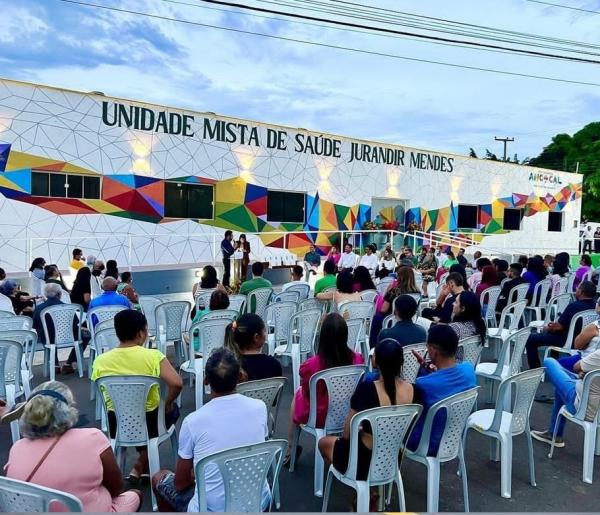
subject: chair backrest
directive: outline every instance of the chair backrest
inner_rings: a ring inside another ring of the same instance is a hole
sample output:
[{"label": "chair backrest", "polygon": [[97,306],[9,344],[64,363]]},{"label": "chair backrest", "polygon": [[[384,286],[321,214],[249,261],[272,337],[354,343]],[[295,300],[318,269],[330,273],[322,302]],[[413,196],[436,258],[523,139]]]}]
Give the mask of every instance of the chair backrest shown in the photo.
[{"label": "chair backrest", "polygon": [[[81,325],[84,318],[84,312],[82,306],[75,304],[60,304],[47,307],[42,310],[40,315],[46,343],[52,343],[58,346],[72,344],[74,340],[81,341]],[[54,330],[54,340],[50,338],[48,323],[48,318],[51,319]],[[73,329],[76,325],[76,332],[75,336]]]},{"label": "chair backrest", "polygon": [[480,336],[478,335],[465,338],[459,341],[457,355],[462,357],[461,361],[471,363],[475,368],[479,361],[483,347]]},{"label": "chair backrest", "polygon": [[548,278],[540,281],[535,285],[533,294],[531,307],[542,307],[546,306],[550,289],[552,285],[552,281]]},{"label": "chair backrest", "polygon": [[[517,329],[524,312],[527,305],[527,301],[525,300],[509,303],[502,311],[499,326],[502,329],[506,328],[510,331],[513,331]],[[507,320],[509,323],[508,327],[506,327]]]},{"label": "chair backrest", "polygon": [[288,345],[286,351],[291,351],[291,344],[299,344],[300,348],[300,354],[303,355],[314,353],[314,345],[322,313],[319,309],[309,309],[294,313],[290,319],[289,328],[289,333],[291,336],[288,341]]},{"label": "chair backrest", "polygon": [[392,277],[387,277],[382,279],[381,279],[379,283],[376,287],[377,291],[380,295],[384,295],[389,286],[395,281]]},{"label": "chair backrest", "polygon": [[250,292],[247,297],[246,311],[255,313],[264,319],[264,314],[267,306],[273,293],[273,288],[259,288]]},{"label": "chair backrest", "polygon": [[[581,421],[585,420],[589,402],[590,392],[592,385],[600,389],[600,369],[596,369],[585,374],[583,381],[581,398],[576,412],[574,416]],[[597,409],[593,420],[591,421],[597,425],[600,423],[600,409]]]},{"label": "chair backrest", "polygon": [[441,400],[431,406],[425,419],[421,438],[415,454],[425,457],[428,453],[434,419],[438,413],[446,411],[446,422],[440,440],[439,446],[435,458],[441,461],[449,461],[457,457],[460,447],[467,419],[471,412],[475,403],[478,393],[478,387],[472,388]]},{"label": "chair backrest", "polygon": [[227,326],[232,323],[230,319],[221,319],[205,320],[204,318],[193,324],[189,331],[189,355],[191,360],[194,355],[194,341],[199,337],[201,351],[205,361],[215,348],[223,347],[225,340]]},{"label": "chair backrest", "polygon": [[[263,492],[268,473],[273,470],[274,482],[278,479],[284,452],[288,443],[284,440],[270,440],[246,446],[227,449],[201,458],[195,465],[195,478],[204,478],[209,467],[215,465],[223,479],[225,503],[224,512],[261,512]],[[199,502],[199,512],[207,512],[207,505],[206,482],[202,479],[196,481],[196,489]]]},{"label": "chair backrest", "polygon": [[[14,317],[14,309],[10,298],[0,293],[0,308],[1,312],[6,312],[12,314]],[[6,314],[2,314],[3,317]]]},{"label": "chair backrest", "polygon": [[38,485],[4,477],[0,477],[0,511],[7,513],[44,512],[49,512],[57,505],[54,503],[59,503],[69,512],[83,512],[83,507],[81,501],[74,496],[70,494]]},{"label": "chair backrest", "polygon": [[393,313],[391,314],[386,316],[383,321],[382,325],[382,329],[388,329],[394,326],[397,322],[397,320],[394,314]]},{"label": "chair backrest", "polygon": [[32,327],[33,321],[31,317],[23,316],[13,316],[5,318],[0,318],[0,331],[9,330],[15,330],[19,329],[26,330],[30,330]]},{"label": "chair backrest", "polygon": [[363,334],[364,322],[362,319],[347,319],[346,322],[348,330],[347,346],[354,352],[362,353],[361,342],[363,338]]},{"label": "chair backrest", "polygon": [[208,307],[209,305],[212,294],[217,288],[213,288],[211,289],[200,289],[196,290],[195,297],[195,305],[197,310],[203,307]]},{"label": "chair backrest", "polygon": [[273,295],[270,301],[270,304],[284,302],[291,302],[295,303],[299,302],[300,298],[300,292],[293,290],[294,291],[285,291]]},{"label": "chair backrest", "polygon": [[158,305],[155,309],[155,314],[156,326],[158,333],[161,326],[162,326],[166,336],[166,341],[179,341],[182,337],[182,331],[184,331],[187,325],[190,309],[190,303],[187,301],[169,301]]},{"label": "chair backrest", "polygon": [[38,335],[36,331],[30,329],[28,330],[24,329],[6,330],[2,329],[0,323],[0,340],[8,340],[18,342],[22,345],[26,365],[28,370],[31,371],[33,366],[33,355],[37,349]]},{"label": "chair backrest", "polygon": [[345,475],[351,479],[357,480],[358,450],[358,440],[361,436],[361,427],[368,423],[371,428],[373,440],[371,457],[368,478],[370,483],[379,484],[389,483],[396,479],[398,472],[398,458],[402,444],[405,440],[414,422],[421,412],[422,406],[415,404],[387,406],[369,409],[358,413],[353,416],[350,427],[350,450],[348,466]]},{"label": "chair backrest", "polygon": [[553,296],[557,296],[558,295],[567,293],[569,278],[568,276],[564,276],[559,279],[556,283],[553,290]]},{"label": "chair backrest", "polygon": [[567,293],[562,293],[552,297],[548,303],[546,310],[545,316],[544,325],[557,320],[564,311],[572,299],[571,294]]},{"label": "chair backrest", "polygon": [[365,290],[360,293],[361,300],[367,302],[371,302],[372,304],[375,300],[375,299],[378,294],[377,290]]},{"label": "chair backrest", "polygon": [[279,403],[281,398],[281,394],[287,380],[285,377],[275,377],[239,383],[236,388],[237,392],[248,397],[261,400],[265,403],[269,416],[269,431],[271,435],[275,428],[279,407]]},{"label": "chair backrest", "polygon": [[569,272],[568,274],[568,278],[566,290],[566,293],[573,293],[574,291],[574,282],[576,278],[576,274],[573,272]]},{"label": "chair backrest", "polygon": [[346,311],[348,314],[348,318],[357,319],[369,320],[373,317],[375,308],[374,303],[370,302],[362,301],[351,301],[343,304],[339,309],[340,314],[344,315]]},{"label": "chair backrest", "polygon": [[336,367],[320,371],[312,375],[309,381],[309,416],[307,424],[310,427],[316,427],[317,417],[317,385],[319,381],[323,381],[326,387],[328,396],[328,405],[326,418],[324,427],[328,433],[340,432],[344,429],[345,420],[350,409],[350,400],[355,390],[357,385],[365,371],[365,367],[361,365],[350,365],[348,366]]},{"label": "chair backrest", "polygon": [[14,312],[8,311],[0,310],[0,320],[3,320],[15,317],[16,315],[15,316]]},{"label": "chair backrest", "polygon": [[510,290],[507,301],[509,305],[510,304],[521,301],[525,300],[527,293],[529,289],[529,283],[524,284],[520,284],[515,286]]},{"label": "chair backrest", "polygon": [[297,282],[287,287],[286,292],[297,292],[299,295],[299,300],[304,300],[309,298],[310,292],[310,286],[307,282],[303,282],[297,281]]},{"label": "chair backrest", "polygon": [[102,294],[102,291],[99,280],[96,276],[92,275],[90,278],[90,283],[91,297],[92,299],[98,297]]},{"label": "chair backrest", "polygon": [[202,316],[202,320],[207,320],[226,319],[230,321],[236,320],[240,313],[236,310],[228,309],[218,309],[220,310],[211,311]]},{"label": "chair backrest", "polygon": [[481,293],[480,298],[480,302],[482,306],[486,305],[486,310],[485,314],[484,319],[487,322],[491,320],[495,320],[495,314],[497,302],[501,291],[501,286],[494,286],[486,289]]},{"label": "chair backrest", "polygon": [[113,349],[117,347],[120,343],[114,327],[110,327],[104,329],[96,330],[94,338],[94,342],[96,350],[99,354]]},{"label": "chair backrest", "polygon": [[594,309],[586,310],[577,313],[572,317],[564,346],[565,349],[571,349],[575,338],[581,331],[586,326],[598,320],[598,315]]},{"label": "chair backrest", "polygon": [[307,309],[318,309],[323,312],[326,307],[326,302],[319,300],[315,298],[309,298],[302,301],[298,304],[298,312]]},{"label": "chair backrest", "polygon": [[419,372],[420,366],[419,362],[413,354],[413,350],[418,353],[422,357],[424,357],[427,351],[425,343],[419,343],[417,344],[403,346],[403,351],[404,363],[402,368],[401,377],[407,382],[414,384],[415,381]]},{"label": "chair backrest", "polygon": [[239,294],[229,295],[229,309],[236,310],[239,314],[243,314],[246,303],[246,296]]},{"label": "chair backrest", "polygon": [[107,305],[93,308],[88,310],[86,317],[87,319],[87,326],[93,338],[94,337],[96,324],[99,322],[114,321],[115,315],[121,311],[128,309],[124,306],[120,305]]},{"label": "chair backrest", "polygon": [[508,277],[504,278],[500,283],[500,287],[502,288],[506,282],[510,281],[512,279]]},{"label": "chair backrest", "polygon": [[114,440],[118,446],[145,446],[148,440],[148,434],[146,422],[146,403],[151,388],[155,385],[159,385],[161,391],[158,415],[158,436],[160,437],[166,433],[166,429],[164,425],[164,403],[166,396],[166,387],[160,379],[155,377],[131,375],[133,376],[108,376],[97,379],[96,384],[106,410],[106,399],[103,392],[111,401],[116,419],[116,432]]},{"label": "chair backrest", "polygon": [[111,320],[105,320],[97,323],[94,329],[95,334],[101,330],[108,329],[114,329],[114,320],[110,319]]},{"label": "chair backrest", "polygon": [[21,366],[24,350],[22,344],[16,341],[8,340],[1,336],[0,343],[0,398],[6,399],[6,387],[11,384],[17,392],[20,390],[21,380]]},{"label": "chair backrest", "polygon": [[275,342],[280,342],[287,341],[289,337],[290,325],[290,320],[297,310],[297,306],[296,302],[277,302],[268,305],[265,312],[265,322],[268,327],[273,329]]},{"label": "chair backrest", "polygon": [[522,434],[525,430],[529,428],[529,417],[534,398],[544,373],[544,368],[538,368],[525,371],[508,377],[501,382],[498,391],[494,417],[489,430],[499,432],[502,420],[502,416],[505,406],[505,399],[511,399],[511,390],[514,386],[515,390],[514,399],[512,398],[510,412],[512,413],[511,426],[511,435],[517,435]]},{"label": "chair backrest", "polygon": [[[509,373],[511,376],[517,374],[521,371],[523,356],[527,340],[531,332],[531,328],[527,327],[519,330],[512,334],[508,340],[507,345],[507,350],[510,354],[508,362],[509,364]],[[498,361],[500,362],[500,357]]]},{"label": "chair backrest", "polygon": [[70,294],[65,290],[63,289],[61,289],[61,295],[60,300],[65,304],[71,304]]},{"label": "chair backrest", "polygon": [[148,329],[151,335],[157,335],[157,329],[155,315],[155,311],[156,307],[160,305],[163,301],[157,297],[149,296],[139,296],[139,304],[143,312],[146,317],[148,324]]}]

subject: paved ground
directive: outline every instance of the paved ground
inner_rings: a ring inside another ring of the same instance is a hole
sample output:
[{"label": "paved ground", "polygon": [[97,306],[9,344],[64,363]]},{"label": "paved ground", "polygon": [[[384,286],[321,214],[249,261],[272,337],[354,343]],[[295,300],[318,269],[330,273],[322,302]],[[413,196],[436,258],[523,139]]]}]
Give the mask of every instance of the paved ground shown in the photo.
[{"label": "paved ground", "polygon": [[[489,440],[473,432],[469,435],[466,454],[471,507],[472,511],[598,511],[600,472],[600,457],[596,458],[595,469],[596,484],[588,485],[581,482],[582,466],[582,434],[577,427],[569,425],[566,434],[566,447],[555,451],[554,460],[547,459],[548,446],[534,441],[537,482],[537,487],[530,486],[528,480],[527,450],[524,436],[518,437],[514,441],[513,478],[512,500],[500,498],[500,464],[489,461]],[[313,452],[314,446],[310,438],[303,436],[301,441],[304,451],[293,474],[286,470],[281,473],[282,511],[321,511],[321,500],[312,495]],[[404,460],[402,470],[408,511],[422,511],[426,510],[426,480],[425,469],[421,465]],[[440,495],[440,511],[463,511],[463,505],[461,485],[456,473],[456,463],[443,465]],[[71,376],[60,377],[74,390],[85,425],[96,425],[93,414],[93,406],[89,399],[89,381]],[[292,389],[288,382],[282,402],[275,437],[286,438]],[[329,511],[349,511],[352,492],[336,482]],[[531,419],[533,428],[545,428],[550,412],[550,405],[534,403]],[[10,443],[10,434],[7,426],[1,426],[0,431],[0,463],[4,464],[7,460]],[[168,443],[161,446],[161,466],[172,468],[173,464]],[[187,414],[192,409],[193,393],[187,385],[183,397],[183,414]],[[41,383],[41,368],[36,366],[34,384]],[[144,510],[150,510],[149,498],[147,494],[144,504]],[[550,393],[549,385],[542,384],[540,391]],[[76,470],[76,457],[72,456],[73,466]]]}]

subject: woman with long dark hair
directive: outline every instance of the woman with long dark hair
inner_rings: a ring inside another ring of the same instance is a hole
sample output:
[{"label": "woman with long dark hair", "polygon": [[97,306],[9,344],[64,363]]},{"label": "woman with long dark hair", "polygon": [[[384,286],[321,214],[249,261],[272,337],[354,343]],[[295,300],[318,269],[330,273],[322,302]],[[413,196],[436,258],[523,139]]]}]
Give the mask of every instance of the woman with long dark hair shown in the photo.
[{"label": "woman with long dark hair", "polygon": [[559,292],[557,288],[559,280],[564,277],[569,273],[569,266],[570,258],[569,253],[563,252],[557,254],[554,258],[552,265],[552,274],[548,277],[552,280],[551,296],[556,296]]},{"label": "woman with long dark hair", "polygon": [[374,284],[369,271],[366,267],[362,266],[357,266],[354,270],[353,275],[354,287],[354,291],[359,292],[367,290],[375,290],[376,288]]},{"label": "woman with long dark hair", "polygon": [[248,267],[250,259],[249,258],[251,250],[250,245],[245,234],[240,234],[239,239],[237,245],[237,249],[243,252],[241,263],[241,271],[240,282],[244,282],[246,280],[247,276]]},{"label": "woman with long dark hair", "polygon": [[351,271],[344,270],[338,274],[336,280],[336,291],[322,292],[316,295],[316,298],[323,301],[333,301],[338,311],[345,303],[353,301],[360,301],[361,299],[359,293],[354,291],[353,275]]},{"label": "woman with long dark hair", "polygon": [[118,268],[117,261],[113,259],[109,259],[111,260],[107,260],[106,265],[105,277],[112,277],[116,279],[117,280],[119,280],[119,272]]},{"label": "woman with long dark hair", "polygon": [[478,296],[472,292],[465,291],[457,295],[454,302],[451,321],[449,325],[455,332],[460,340],[468,337],[477,335],[480,337],[482,346],[485,342],[487,328],[481,314],[481,305]]},{"label": "woman with long dark hair", "polygon": [[531,301],[536,284],[544,279],[548,274],[548,272],[544,265],[543,257],[536,255],[528,259],[527,266],[527,270],[522,276],[529,284],[529,288],[527,294],[527,299]]},{"label": "woman with long dark hair", "polygon": [[[373,365],[379,372],[379,377],[374,381],[363,381],[359,383],[352,397],[342,437],[328,436],[321,438],[318,443],[319,449],[322,455],[329,463],[333,463],[337,470],[343,473],[347,470],[350,450],[350,422],[355,414],[365,410],[382,406],[409,404],[413,402],[414,393],[413,386],[401,379],[400,375],[404,361],[403,356],[403,350],[400,344],[394,339],[387,338],[376,344],[373,359]],[[357,480],[366,480],[369,471],[373,441],[371,427],[367,424],[361,428],[358,443],[358,457]]]},{"label": "woman with long dark hair", "polygon": [[[301,364],[299,372],[300,378],[300,387],[296,390],[290,411],[291,418],[289,427],[288,450],[286,456],[286,464],[289,460],[291,447],[296,426],[307,422],[310,408],[309,399],[309,381],[314,374],[323,370],[342,366],[364,364],[362,355],[351,350],[348,346],[348,330],[346,322],[342,316],[336,313],[330,313],[324,318],[322,323],[316,355],[310,358]],[[317,386],[317,417],[316,426],[320,428],[324,427],[325,419],[327,414],[328,400],[326,386],[320,382]]]},{"label": "woman with long dark hair", "polygon": [[72,303],[81,305],[86,312],[91,298],[91,285],[90,283],[92,275],[89,267],[86,266],[79,269],[75,278],[71,292],[70,298]]}]

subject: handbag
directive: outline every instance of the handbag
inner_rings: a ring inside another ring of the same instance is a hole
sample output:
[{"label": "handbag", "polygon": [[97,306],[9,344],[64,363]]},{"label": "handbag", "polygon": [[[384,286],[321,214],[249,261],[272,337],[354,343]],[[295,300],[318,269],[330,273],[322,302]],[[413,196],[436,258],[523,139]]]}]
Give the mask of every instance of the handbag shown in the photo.
[{"label": "handbag", "polygon": [[32,471],[25,480],[25,482],[30,482],[30,481],[33,477],[40,467],[44,462],[52,451],[56,446],[64,434],[64,433],[60,435],[46,451]]}]

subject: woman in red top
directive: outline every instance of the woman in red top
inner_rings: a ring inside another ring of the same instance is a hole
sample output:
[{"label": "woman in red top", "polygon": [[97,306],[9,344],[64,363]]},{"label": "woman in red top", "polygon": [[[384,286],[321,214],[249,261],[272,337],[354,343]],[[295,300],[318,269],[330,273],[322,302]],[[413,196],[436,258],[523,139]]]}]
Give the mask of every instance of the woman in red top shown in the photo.
[{"label": "woman in red top", "polygon": [[476,295],[480,296],[482,292],[486,289],[490,287],[497,286],[499,283],[496,270],[493,265],[483,266],[482,273],[482,277],[481,281],[477,287],[475,291]]},{"label": "woman in red top", "polygon": [[[351,350],[347,345],[348,331],[346,321],[339,313],[331,313],[326,316],[322,323],[318,346],[317,354],[302,363],[299,370],[300,378],[300,386],[295,393],[290,412],[290,421],[288,443],[288,448],[284,463],[289,463],[291,448],[291,444],[296,427],[301,424],[305,424],[308,420],[310,407],[309,400],[309,381],[314,374],[323,370],[341,366],[363,364],[363,359],[362,355]],[[328,398],[325,384],[321,381],[317,386],[317,427],[324,427],[328,404]]]}]

